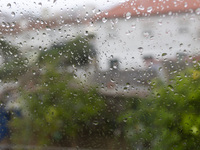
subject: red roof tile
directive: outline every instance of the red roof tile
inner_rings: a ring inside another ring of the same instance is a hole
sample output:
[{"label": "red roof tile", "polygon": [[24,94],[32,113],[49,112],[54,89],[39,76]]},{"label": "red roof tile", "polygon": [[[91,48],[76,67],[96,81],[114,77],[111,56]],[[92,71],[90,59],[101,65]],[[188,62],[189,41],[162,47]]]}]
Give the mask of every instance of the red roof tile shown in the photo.
[{"label": "red roof tile", "polygon": [[200,0],[130,0],[126,2],[112,8],[106,11],[105,11],[99,15],[97,15],[97,18],[101,18],[106,17],[106,18],[125,17],[130,15],[133,16],[138,16],[155,15],[173,13],[191,12],[198,11],[199,14],[200,12],[200,10],[196,10],[199,8],[200,8]]}]

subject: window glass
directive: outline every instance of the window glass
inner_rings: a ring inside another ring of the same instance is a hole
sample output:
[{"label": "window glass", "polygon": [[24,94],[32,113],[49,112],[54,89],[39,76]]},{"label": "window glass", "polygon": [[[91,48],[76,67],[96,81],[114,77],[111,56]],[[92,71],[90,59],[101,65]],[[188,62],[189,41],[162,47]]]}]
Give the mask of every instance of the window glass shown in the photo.
[{"label": "window glass", "polygon": [[72,1],[68,0],[28,1],[23,0],[17,1],[3,0],[0,11],[0,149],[134,149],[177,149],[200,149],[200,68],[199,64],[200,58],[200,0],[125,0],[121,1],[107,0],[98,0]]}]

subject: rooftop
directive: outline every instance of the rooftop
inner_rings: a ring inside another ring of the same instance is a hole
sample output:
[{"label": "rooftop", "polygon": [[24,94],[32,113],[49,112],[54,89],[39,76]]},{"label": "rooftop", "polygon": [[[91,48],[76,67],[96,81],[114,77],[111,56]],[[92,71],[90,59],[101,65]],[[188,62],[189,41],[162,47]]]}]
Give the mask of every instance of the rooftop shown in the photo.
[{"label": "rooftop", "polygon": [[195,12],[198,14],[200,14],[200,0],[130,0],[126,2],[125,2],[110,9],[105,11],[98,15],[97,16],[98,20],[100,18],[112,18],[121,17],[140,16],[159,15],[163,14],[182,13],[191,13]]}]

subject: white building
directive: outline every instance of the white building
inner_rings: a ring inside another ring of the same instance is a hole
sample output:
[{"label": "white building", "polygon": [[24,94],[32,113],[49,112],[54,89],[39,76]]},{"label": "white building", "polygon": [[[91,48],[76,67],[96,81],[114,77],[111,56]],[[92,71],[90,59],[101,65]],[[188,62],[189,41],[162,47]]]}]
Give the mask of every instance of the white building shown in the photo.
[{"label": "white building", "polygon": [[177,1],[169,0],[131,0],[103,12],[95,17],[96,21],[95,24],[96,42],[96,46],[98,53],[98,60],[100,70],[109,70],[110,64],[110,60],[115,59],[119,60],[120,70],[144,67],[143,57],[149,55],[150,55],[158,59],[175,58],[177,53],[183,53],[190,55],[198,54],[200,50],[200,1],[194,0],[175,0]]}]

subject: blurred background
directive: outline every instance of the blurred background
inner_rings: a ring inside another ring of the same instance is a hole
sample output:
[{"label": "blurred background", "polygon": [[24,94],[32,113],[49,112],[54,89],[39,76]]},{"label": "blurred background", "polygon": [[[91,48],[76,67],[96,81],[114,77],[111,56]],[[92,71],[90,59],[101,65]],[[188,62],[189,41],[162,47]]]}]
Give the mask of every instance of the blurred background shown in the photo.
[{"label": "blurred background", "polygon": [[7,149],[142,149],[199,149],[200,131],[200,70],[199,66],[200,54],[200,0],[136,0],[116,1],[112,0],[80,1],[55,0],[41,1],[37,0],[30,2],[22,0],[18,1],[1,1],[0,10],[0,149]]}]

